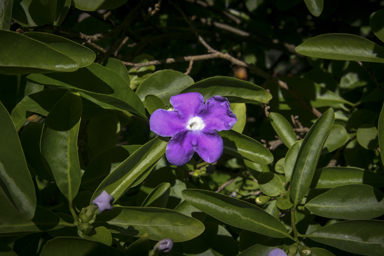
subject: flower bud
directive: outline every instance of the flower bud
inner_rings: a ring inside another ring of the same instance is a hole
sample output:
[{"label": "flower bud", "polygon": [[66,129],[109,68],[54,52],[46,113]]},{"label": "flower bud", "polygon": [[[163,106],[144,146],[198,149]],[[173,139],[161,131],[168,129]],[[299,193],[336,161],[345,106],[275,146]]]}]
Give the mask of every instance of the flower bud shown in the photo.
[{"label": "flower bud", "polygon": [[111,211],[113,209],[113,205],[112,204],[114,200],[114,197],[110,195],[104,190],[105,191],[102,191],[100,195],[93,200],[92,203],[98,207],[99,211],[99,213],[101,213],[107,210],[107,211]]},{"label": "flower bud", "polygon": [[168,238],[166,238],[160,241],[155,245],[153,250],[156,252],[168,253],[172,250],[173,246],[173,242],[172,239]]},{"label": "flower bud", "polygon": [[282,250],[278,248],[272,250],[266,255],[269,256],[287,256],[287,254]]},{"label": "flower bud", "polygon": [[91,224],[87,223],[81,223],[79,226],[79,230],[83,233],[87,235],[88,234],[92,231],[93,228]]},{"label": "flower bud", "polygon": [[255,200],[256,204],[261,205],[263,205],[267,203],[270,199],[270,197],[268,196],[258,196]]},{"label": "flower bud", "polygon": [[306,246],[302,247],[301,247],[299,252],[301,256],[309,256],[313,253],[312,252],[310,248]]}]

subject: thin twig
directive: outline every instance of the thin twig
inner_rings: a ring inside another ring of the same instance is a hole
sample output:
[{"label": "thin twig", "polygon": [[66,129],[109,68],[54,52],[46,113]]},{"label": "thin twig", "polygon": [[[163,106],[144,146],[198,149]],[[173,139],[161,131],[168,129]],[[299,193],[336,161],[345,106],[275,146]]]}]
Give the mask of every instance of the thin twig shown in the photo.
[{"label": "thin twig", "polygon": [[220,186],[216,191],[216,193],[217,193],[221,192],[224,188],[232,183],[240,174],[240,173],[238,174],[234,177]]},{"label": "thin twig", "polygon": [[191,71],[193,66],[193,62],[195,61],[191,60],[189,64],[189,66],[184,74],[188,75]]}]

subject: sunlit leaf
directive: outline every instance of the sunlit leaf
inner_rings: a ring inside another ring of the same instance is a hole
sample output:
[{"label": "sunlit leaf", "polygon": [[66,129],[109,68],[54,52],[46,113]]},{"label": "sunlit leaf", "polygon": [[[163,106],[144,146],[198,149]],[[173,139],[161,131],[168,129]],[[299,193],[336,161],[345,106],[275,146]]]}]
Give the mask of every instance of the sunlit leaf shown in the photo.
[{"label": "sunlit leaf", "polygon": [[305,3],[307,7],[313,16],[319,17],[321,14],[323,10],[323,6],[324,4],[323,0],[304,0]]}]

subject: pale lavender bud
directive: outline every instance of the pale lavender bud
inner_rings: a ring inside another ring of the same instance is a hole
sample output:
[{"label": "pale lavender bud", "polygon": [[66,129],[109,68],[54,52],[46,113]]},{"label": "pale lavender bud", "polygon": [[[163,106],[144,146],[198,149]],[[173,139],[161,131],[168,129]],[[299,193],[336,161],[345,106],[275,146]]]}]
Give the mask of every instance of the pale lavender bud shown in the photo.
[{"label": "pale lavender bud", "polygon": [[113,205],[114,197],[110,195],[104,190],[105,191],[102,191],[100,195],[93,200],[92,203],[98,207],[99,211],[99,213],[101,213],[105,211],[109,211],[113,209]]},{"label": "pale lavender bud", "polygon": [[282,250],[278,248],[271,250],[268,254],[267,256],[287,256],[287,254]]},{"label": "pale lavender bud", "polygon": [[167,253],[168,253],[172,250],[173,246],[174,243],[173,243],[172,239],[168,238],[166,238],[158,242],[155,246],[154,250],[156,250],[160,252]]}]

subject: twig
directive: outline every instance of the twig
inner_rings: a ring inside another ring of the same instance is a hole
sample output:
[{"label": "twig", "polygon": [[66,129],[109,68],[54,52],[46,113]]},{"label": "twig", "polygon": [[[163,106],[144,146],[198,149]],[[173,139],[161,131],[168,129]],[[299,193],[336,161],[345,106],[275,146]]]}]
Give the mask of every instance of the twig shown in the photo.
[{"label": "twig", "polygon": [[106,53],[106,50],[95,43],[94,43],[91,41],[87,41],[86,43],[96,49],[103,53]]},{"label": "twig", "polygon": [[151,7],[148,8],[148,16],[145,18],[148,19],[152,16],[153,16],[158,12],[160,11],[160,8],[162,0],[159,0],[157,4],[155,4],[155,8],[153,11]]},{"label": "twig", "polygon": [[191,71],[193,66],[193,62],[195,61],[191,60],[189,64],[189,66],[184,74],[188,75]]},{"label": "twig", "polygon": [[121,42],[119,46],[117,48],[114,53],[114,57],[115,55],[117,58],[118,53],[121,49],[124,44],[126,44],[126,43],[129,39],[129,37],[125,37]]},{"label": "twig", "polygon": [[231,179],[220,186],[216,191],[216,193],[217,193],[221,192],[224,188],[233,182],[240,174],[237,175]]},{"label": "twig", "polygon": [[270,145],[269,148],[270,150],[274,150],[279,146],[283,144],[283,142],[279,137],[277,140],[269,141],[268,144]]}]

